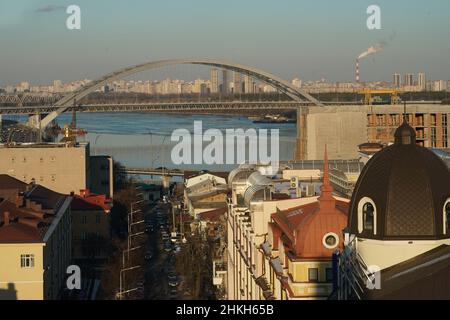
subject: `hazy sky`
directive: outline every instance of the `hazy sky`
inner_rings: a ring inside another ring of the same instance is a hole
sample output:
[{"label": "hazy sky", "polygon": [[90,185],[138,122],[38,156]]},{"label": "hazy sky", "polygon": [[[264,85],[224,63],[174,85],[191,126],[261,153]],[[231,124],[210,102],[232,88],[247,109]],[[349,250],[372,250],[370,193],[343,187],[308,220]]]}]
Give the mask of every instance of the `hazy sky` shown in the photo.
[{"label": "hazy sky", "polygon": [[[305,79],[319,79],[324,77],[332,81],[350,81],[354,79],[354,59],[370,46],[380,41],[387,43],[383,51],[365,60],[361,66],[361,80],[390,80],[393,72],[426,72],[429,79],[450,79],[450,0],[418,0],[308,0],[135,0],[131,1],[101,0],[0,0],[0,85],[29,81],[33,84],[46,84],[57,78],[66,81],[87,78],[93,79],[119,68],[147,61],[170,58],[194,57],[223,58],[263,69],[289,80],[296,76]],[[382,30],[369,31],[366,26],[366,8],[374,3],[381,7]],[[81,6],[81,30],[75,31],[66,29],[66,6],[73,4]]]}]

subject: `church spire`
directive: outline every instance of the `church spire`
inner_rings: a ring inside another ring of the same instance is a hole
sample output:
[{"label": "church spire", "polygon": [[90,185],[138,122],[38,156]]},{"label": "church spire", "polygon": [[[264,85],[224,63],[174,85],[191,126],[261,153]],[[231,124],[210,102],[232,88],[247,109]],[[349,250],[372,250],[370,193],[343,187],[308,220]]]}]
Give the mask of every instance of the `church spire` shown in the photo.
[{"label": "church spire", "polygon": [[320,203],[320,206],[321,210],[326,209],[324,210],[329,210],[334,209],[335,205],[335,200],[332,194],[333,190],[333,189],[330,182],[329,175],[329,164],[328,159],[327,146],[325,145],[324,159],[323,178],[323,183],[321,187],[320,186],[321,194],[318,199]]}]

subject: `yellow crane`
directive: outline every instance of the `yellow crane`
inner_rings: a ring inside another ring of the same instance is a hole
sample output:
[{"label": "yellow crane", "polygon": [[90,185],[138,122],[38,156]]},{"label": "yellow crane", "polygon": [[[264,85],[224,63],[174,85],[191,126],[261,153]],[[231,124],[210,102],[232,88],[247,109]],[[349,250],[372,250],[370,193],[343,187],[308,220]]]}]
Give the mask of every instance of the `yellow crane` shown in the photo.
[{"label": "yellow crane", "polygon": [[399,94],[403,92],[402,91],[395,89],[372,89],[366,88],[362,90],[357,93],[365,95],[364,96],[364,104],[367,105],[371,105],[372,103],[372,95],[375,94],[389,94],[391,97],[391,104],[397,104],[401,103],[401,98],[400,100]]}]

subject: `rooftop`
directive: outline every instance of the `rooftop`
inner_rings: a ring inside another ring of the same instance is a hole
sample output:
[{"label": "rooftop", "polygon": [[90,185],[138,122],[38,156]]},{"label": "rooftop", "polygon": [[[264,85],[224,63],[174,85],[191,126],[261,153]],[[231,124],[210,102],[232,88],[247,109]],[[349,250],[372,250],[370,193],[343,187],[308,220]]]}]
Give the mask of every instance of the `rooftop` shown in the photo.
[{"label": "rooftop", "polygon": [[62,204],[65,200],[66,196],[55,192],[39,185],[30,184],[28,185],[13,178],[5,175],[0,175],[0,243],[38,243],[42,242],[52,222],[56,217]]},{"label": "rooftop", "polygon": [[[27,148],[31,149],[33,148],[37,149],[50,148],[68,148],[68,145],[64,143],[18,143],[6,144],[2,143],[1,145],[0,143],[0,148],[18,148],[22,149]],[[70,148],[85,148],[90,144],[87,142],[79,142],[74,145],[71,145]]]}]

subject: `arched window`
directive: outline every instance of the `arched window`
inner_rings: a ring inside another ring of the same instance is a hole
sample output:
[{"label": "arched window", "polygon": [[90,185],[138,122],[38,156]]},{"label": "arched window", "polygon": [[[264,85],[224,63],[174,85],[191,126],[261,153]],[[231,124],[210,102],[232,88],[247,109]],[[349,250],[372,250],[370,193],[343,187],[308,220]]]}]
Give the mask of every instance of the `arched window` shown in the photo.
[{"label": "arched window", "polygon": [[374,208],[372,204],[368,202],[363,205],[363,230],[366,231],[373,231],[374,225]]},{"label": "arched window", "polygon": [[447,199],[447,200],[444,206],[443,219],[444,230],[444,234],[450,235],[450,199]]},{"label": "arched window", "polygon": [[363,197],[358,204],[358,229],[359,233],[370,233],[376,236],[377,232],[377,212],[375,204],[373,200],[367,197]]}]

